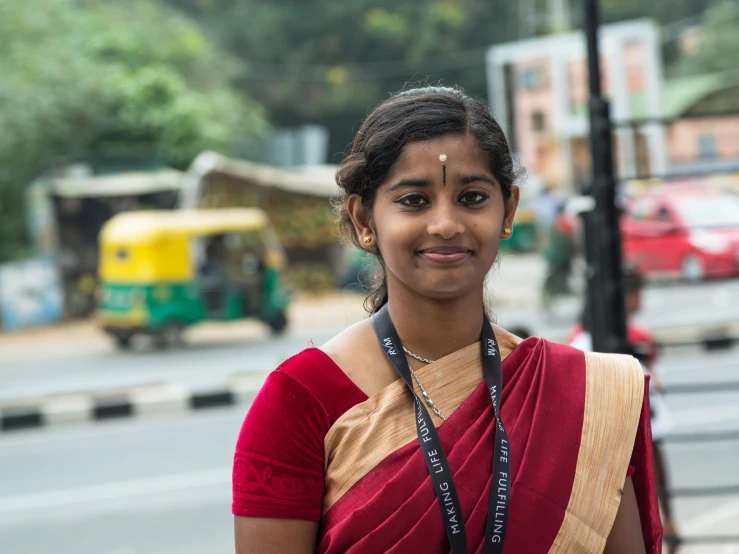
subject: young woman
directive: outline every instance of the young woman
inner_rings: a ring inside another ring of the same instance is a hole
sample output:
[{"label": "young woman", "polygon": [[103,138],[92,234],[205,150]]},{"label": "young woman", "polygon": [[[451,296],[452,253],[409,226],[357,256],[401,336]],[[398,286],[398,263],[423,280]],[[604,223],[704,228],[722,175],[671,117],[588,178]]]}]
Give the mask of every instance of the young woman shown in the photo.
[{"label": "young woman", "polygon": [[432,553],[660,553],[661,531],[653,476],[648,401],[639,362],[626,356],[592,354],[532,337],[523,341],[488,322],[483,293],[485,278],[497,256],[500,240],[510,237],[519,197],[510,152],[504,135],[483,104],[454,89],[429,87],[398,93],[375,109],[362,125],[336,177],[345,194],[339,217],[354,243],[376,255],[383,270],[381,285],[367,301],[372,317],[350,327],[319,348],[310,348],[292,357],[271,374],[247,414],[236,448],[232,479],[237,554]]}]

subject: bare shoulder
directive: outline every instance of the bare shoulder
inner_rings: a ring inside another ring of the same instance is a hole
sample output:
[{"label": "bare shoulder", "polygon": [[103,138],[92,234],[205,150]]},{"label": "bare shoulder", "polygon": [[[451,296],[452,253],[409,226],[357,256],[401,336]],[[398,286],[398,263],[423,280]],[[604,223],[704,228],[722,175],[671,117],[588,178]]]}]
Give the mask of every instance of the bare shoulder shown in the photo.
[{"label": "bare shoulder", "polygon": [[388,361],[377,340],[371,319],[366,319],[352,325],[318,348],[326,354],[334,361],[355,384],[369,396],[398,379],[398,375]]},{"label": "bare shoulder", "polygon": [[236,554],[312,554],[315,550],[315,546],[318,529],[318,522],[299,520],[256,518],[234,516],[234,525]]},{"label": "bare shoulder", "polygon": [[352,349],[362,345],[370,336],[374,337],[374,332],[371,319],[367,318],[351,325],[322,345],[319,348],[331,357],[344,355]]}]

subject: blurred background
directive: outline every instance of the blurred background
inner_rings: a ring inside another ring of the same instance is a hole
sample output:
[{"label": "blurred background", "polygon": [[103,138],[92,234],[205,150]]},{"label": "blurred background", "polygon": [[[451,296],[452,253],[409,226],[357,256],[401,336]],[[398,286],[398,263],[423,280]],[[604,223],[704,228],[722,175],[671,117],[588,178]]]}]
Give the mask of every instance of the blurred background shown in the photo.
[{"label": "blurred background", "polygon": [[[365,254],[340,243],[330,203],[338,196],[333,173],[354,133],[370,108],[404,87],[432,84],[456,85],[487,101],[508,137],[523,175],[522,200],[513,233],[490,277],[497,322],[515,332],[564,342],[581,340],[585,274],[580,189],[592,179],[587,102],[587,69],[581,0],[357,0],[353,1],[151,0],[3,0],[0,7],[0,387],[0,552],[110,554],[231,552],[230,462],[240,422],[267,372],[309,344],[319,344],[365,315],[362,304],[375,268]],[[739,335],[739,8],[737,0],[601,0],[600,48],[604,93],[610,102],[624,261],[639,283],[629,308],[664,406],[660,423],[674,522],[686,541],[681,553],[739,553],[739,367],[735,340]]]}]

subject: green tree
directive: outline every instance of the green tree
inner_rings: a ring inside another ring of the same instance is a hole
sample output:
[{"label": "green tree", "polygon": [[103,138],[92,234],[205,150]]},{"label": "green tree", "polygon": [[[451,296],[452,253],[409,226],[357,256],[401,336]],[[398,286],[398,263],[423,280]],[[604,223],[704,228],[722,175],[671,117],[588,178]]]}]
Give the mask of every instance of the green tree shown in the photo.
[{"label": "green tree", "polygon": [[25,236],[23,216],[24,188],[36,176],[72,161],[90,161],[119,165],[147,162],[184,168],[199,151],[210,148],[226,152],[251,148],[266,126],[263,110],[231,85],[239,74],[239,63],[215,47],[192,22],[180,13],[148,0],[130,0],[122,4],[101,0],[12,0],[0,4],[0,43],[6,46],[0,63],[0,165],[0,261],[21,254]]},{"label": "green tree", "polygon": [[701,74],[733,70],[737,69],[736,60],[739,55],[739,6],[734,0],[725,0],[706,11],[700,30],[702,35],[700,44],[696,51],[681,57],[675,65],[674,70],[675,75],[686,75]]},{"label": "green tree", "polygon": [[410,0],[354,0],[350,2],[327,0],[264,2],[256,0],[162,0],[178,7],[194,17],[235,56],[244,62],[245,72],[239,84],[242,90],[265,106],[274,125],[287,126],[318,122],[327,126],[331,134],[330,161],[337,161],[357,126],[370,107],[387,98],[388,94],[411,84],[460,84],[471,94],[486,97],[484,49],[492,43],[516,39],[516,26],[509,23],[515,16],[516,4],[499,0],[436,0],[425,2]]}]

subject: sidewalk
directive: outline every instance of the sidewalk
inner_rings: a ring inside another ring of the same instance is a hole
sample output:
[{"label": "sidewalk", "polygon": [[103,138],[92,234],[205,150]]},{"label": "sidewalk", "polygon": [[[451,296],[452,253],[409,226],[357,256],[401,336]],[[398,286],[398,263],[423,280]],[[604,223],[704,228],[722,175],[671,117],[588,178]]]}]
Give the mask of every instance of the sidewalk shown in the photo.
[{"label": "sidewalk", "polygon": [[[14,332],[0,332],[0,351],[3,355],[1,360],[20,359],[32,352],[36,355],[41,351],[48,351],[50,355],[80,348],[91,351],[107,350],[111,348],[112,343],[92,319],[66,322]],[[349,325],[366,316],[362,304],[364,296],[356,293],[348,292],[333,292],[317,296],[301,295],[296,298],[290,307],[290,330],[299,332],[314,329],[316,325],[339,328]],[[257,321],[245,320],[230,322],[206,322],[195,326],[187,330],[187,339],[196,342],[222,342],[243,340],[247,338],[257,338],[269,335],[269,331],[265,325]]]}]

